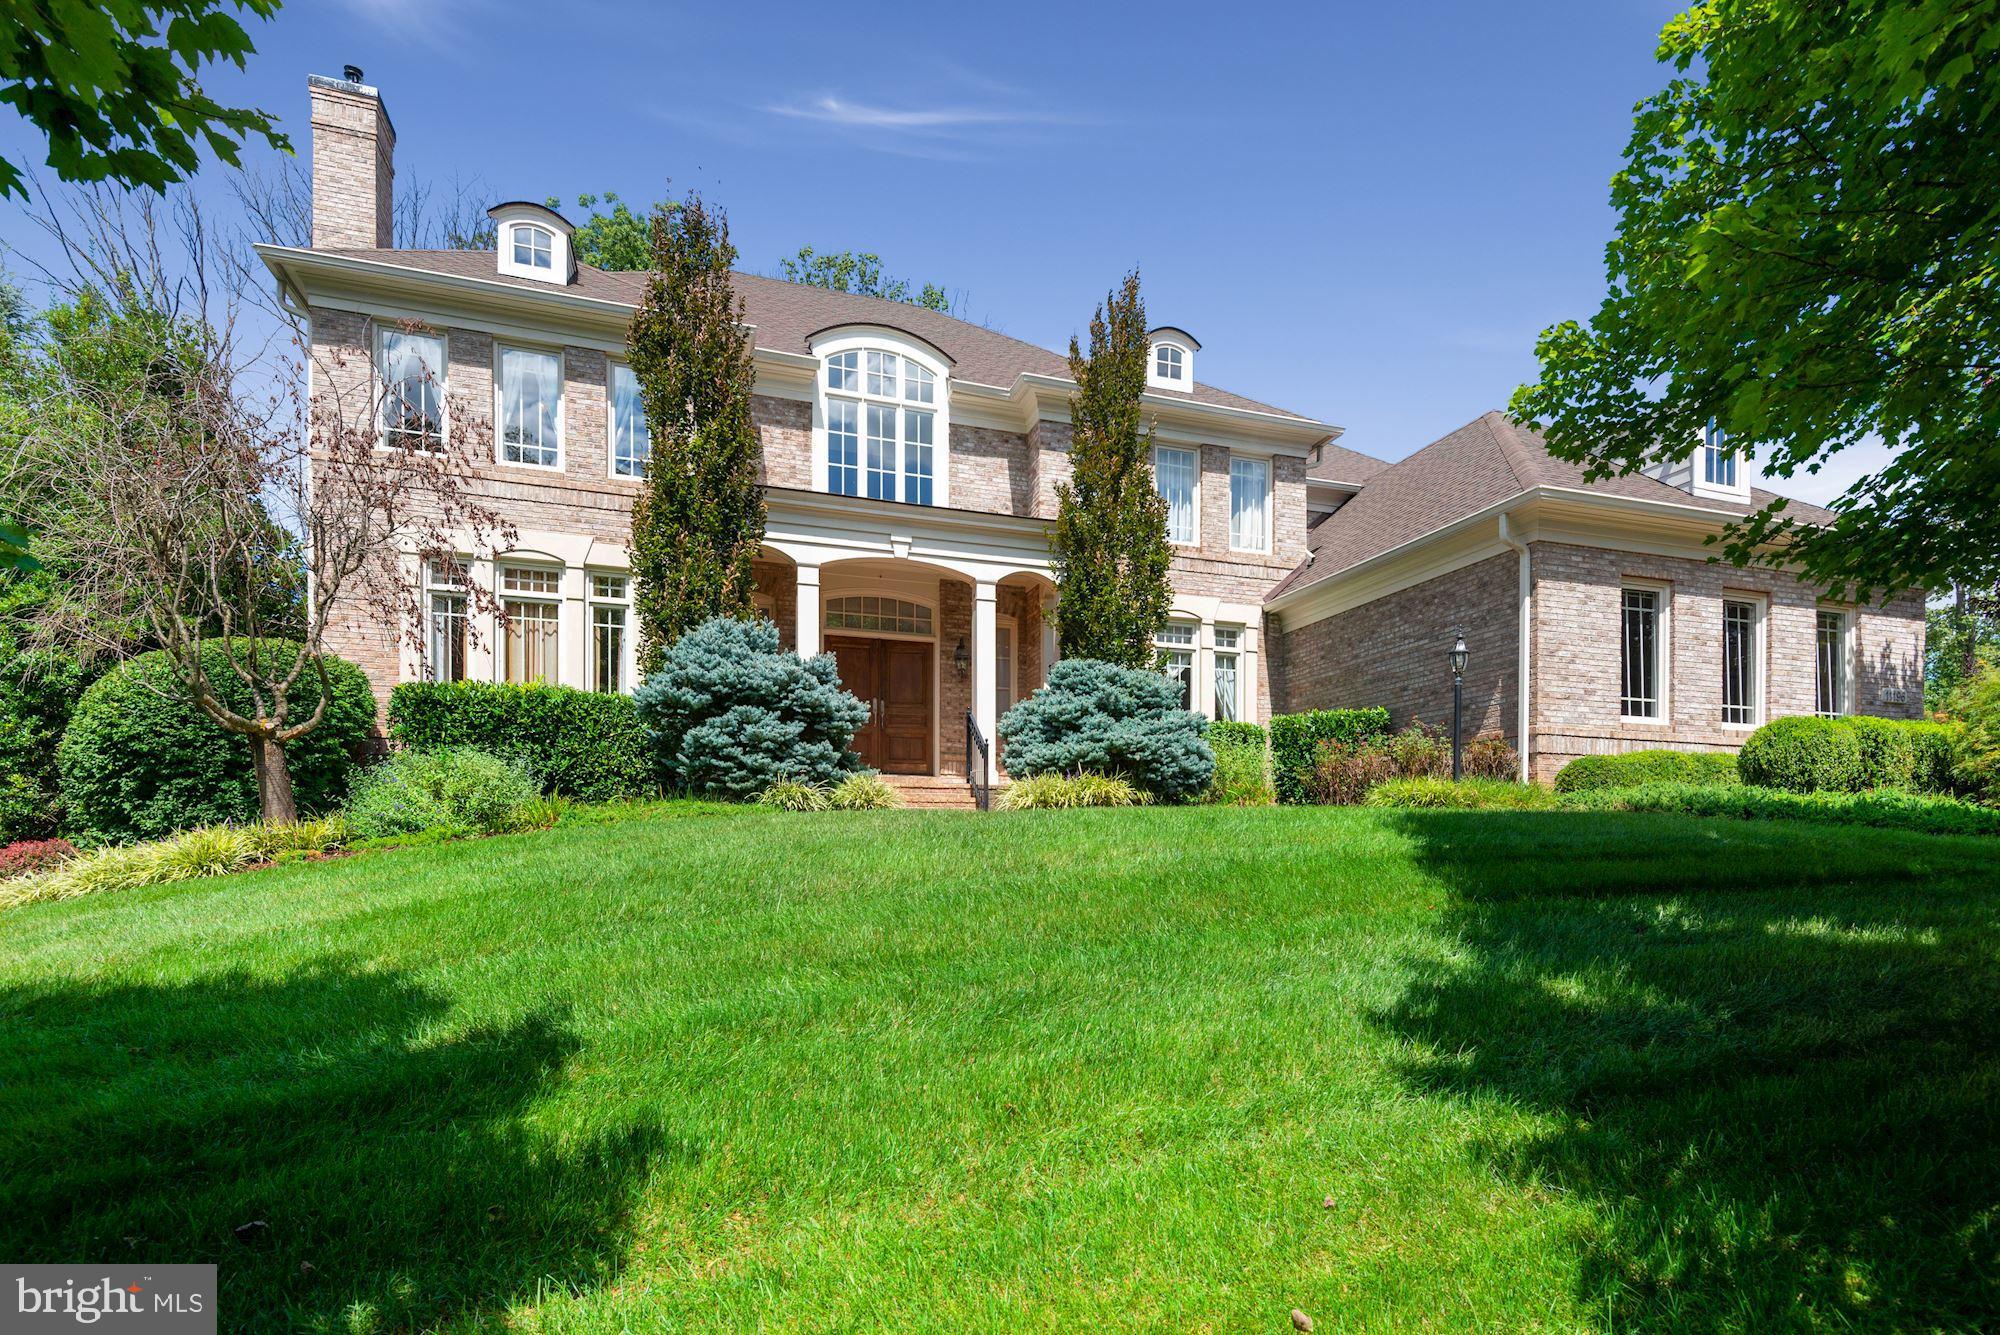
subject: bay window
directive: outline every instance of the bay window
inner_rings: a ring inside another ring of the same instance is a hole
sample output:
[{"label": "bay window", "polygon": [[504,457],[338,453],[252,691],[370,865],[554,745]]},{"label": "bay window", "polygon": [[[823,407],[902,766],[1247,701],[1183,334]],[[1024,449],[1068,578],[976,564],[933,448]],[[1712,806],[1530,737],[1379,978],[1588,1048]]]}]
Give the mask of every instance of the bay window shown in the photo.
[{"label": "bay window", "polygon": [[1270,465],[1268,460],[1258,458],[1232,457],[1230,465],[1231,549],[1264,553],[1270,549],[1269,511]]},{"label": "bay window", "polygon": [[444,382],[446,359],[445,342],[440,336],[397,329],[382,329],[377,342],[377,372],[383,388],[379,421],[382,443],[387,446],[435,450],[443,447],[445,432]]},{"label": "bay window", "polygon": [[635,374],[629,366],[622,363],[613,363],[611,378],[612,473],[615,477],[643,477],[650,458],[650,432],[646,421]]},{"label": "bay window", "polygon": [[557,353],[514,347],[501,347],[498,359],[500,410],[499,460],[506,463],[548,468],[558,467],[560,458],[559,430],[561,383],[561,358]]},{"label": "bay window", "polygon": [[1195,545],[1198,541],[1198,500],[1199,452],[1191,449],[1157,447],[1154,460],[1156,485],[1168,504],[1168,542],[1180,545]]},{"label": "bay window", "polygon": [[871,348],[836,351],[825,358],[826,487],[831,493],[925,505],[934,504],[937,479],[937,418],[939,392],[936,373],[910,357],[889,350]]}]

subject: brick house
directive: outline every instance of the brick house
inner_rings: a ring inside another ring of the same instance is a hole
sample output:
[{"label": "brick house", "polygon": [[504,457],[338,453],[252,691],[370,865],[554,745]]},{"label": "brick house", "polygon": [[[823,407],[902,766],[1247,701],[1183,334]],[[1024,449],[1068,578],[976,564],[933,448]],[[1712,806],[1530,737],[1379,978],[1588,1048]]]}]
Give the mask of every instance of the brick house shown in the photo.
[{"label": "brick house", "polygon": [[[1529,433],[1492,413],[1392,466],[1338,446],[1339,428],[1224,391],[1197,378],[1200,343],[1185,329],[1155,329],[1145,409],[1157,436],[1156,479],[1169,500],[1174,606],[1157,644],[1191,707],[1213,717],[1265,720],[1276,710],[1383,702],[1399,719],[1444,720],[1450,695],[1444,652],[1461,625],[1474,655],[1467,681],[1472,725],[1507,733],[1539,778],[1575,754],[1645,745],[1726,748],[1763,717],[1815,710],[1915,714],[1920,701],[1922,598],[1913,593],[1881,607],[1832,607],[1784,575],[1711,565],[1700,539],[1763,498],[1735,485],[1736,458],[1720,448],[1655,476],[1587,483]],[[394,131],[377,91],[354,81],[313,77],[313,244],[259,247],[283,297],[309,324],[314,403],[393,405],[398,429],[477,450],[475,488],[519,532],[513,551],[464,551],[454,573],[396,563],[424,629],[420,650],[395,628],[335,608],[331,648],[361,665],[383,699],[396,682],[440,675],[629,690],[636,650],[624,543],[649,444],[623,345],[645,277],[577,264],[566,219],[534,203],[496,205],[497,251],[408,251],[390,247]],[[1048,532],[1068,464],[1070,383],[1063,356],[931,310],[742,274],[736,281],[754,337],[754,419],[761,436],[769,527],[756,571],[758,604],[798,653],[833,652],[850,687],[875,707],[855,746],[884,772],[963,776],[965,719],[990,738],[1002,712],[1041,683],[1055,654]],[[457,579],[479,581],[507,604],[506,624],[477,625]]]}]

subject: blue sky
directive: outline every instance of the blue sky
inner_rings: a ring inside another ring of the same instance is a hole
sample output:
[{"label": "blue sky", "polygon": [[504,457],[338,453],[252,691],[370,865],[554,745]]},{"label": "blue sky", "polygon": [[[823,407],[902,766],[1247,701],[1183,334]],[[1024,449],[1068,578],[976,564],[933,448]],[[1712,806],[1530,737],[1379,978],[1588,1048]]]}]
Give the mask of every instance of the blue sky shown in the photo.
[{"label": "blue sky", "polygon": [[[878,251],[891,273],[963,292],[966,315],[1013,335],[1059,349],[1128,266],[1140,265],[1152,321],[1182,325],[1202,340],[1201,379],[1345,426],[1347,446],[1395,459],[1505,400],[1533,372],[1532,339],[1547,322],[1593,310],[1603,290],[1602,249],[1614,223],[1606,200],[1635,102],[1668,77],[1652,56],[1659,26],[1679,5],[1632,0],[1277,6],[615,4],[605,0],[296,0],[254,33],[260,50],[247,73],[211,79],[218,94],[276,111],[304,150],[307,75],[357,63],[381,90],[399,132],[398,180],[468,178],[491,200],[613,191],[636,203],[694,187],[727,207],[745,267],[766,272],[801,245]],[[17,159],[37,146],[0,112],[0,146]],[[0,205],[5,237],[33,248],[17,209]]]}]

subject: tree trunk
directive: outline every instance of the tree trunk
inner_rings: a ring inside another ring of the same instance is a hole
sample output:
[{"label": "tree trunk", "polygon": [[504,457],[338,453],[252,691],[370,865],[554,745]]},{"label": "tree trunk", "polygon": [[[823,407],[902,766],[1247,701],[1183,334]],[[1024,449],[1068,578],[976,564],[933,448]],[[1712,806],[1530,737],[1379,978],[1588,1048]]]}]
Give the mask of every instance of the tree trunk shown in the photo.
[{"label": "tree trunk", "polygon": [[253,734],[248,738],[258,785],[261,818],[266,824],[285,825],[296,823],[297,813],[284,744],[272,738]]}]

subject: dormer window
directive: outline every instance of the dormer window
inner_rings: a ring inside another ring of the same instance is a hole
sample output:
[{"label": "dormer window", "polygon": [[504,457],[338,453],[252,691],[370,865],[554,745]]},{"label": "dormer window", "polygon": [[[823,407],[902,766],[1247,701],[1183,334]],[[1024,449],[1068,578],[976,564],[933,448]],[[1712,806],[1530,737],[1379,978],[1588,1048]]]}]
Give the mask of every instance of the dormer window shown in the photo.
[{"label": "dormer window", "polygon": [[1750,495],[1747,461],[1740,449],[1715,418],[1711,416],[1703,426],[1700,439],[1691,458],[1680,462],[1662,476],[1665,481],[1682,487],[1695,496],[1732,501],[1749,501]]},{"label": "dormer window", "polygon": [[1719,488],[1735,489],[1737,482],[1737,460],[1727,443],[1726,434],[1711,416],[1705,428],[1702,449],[1702,478],[1707,485]]},{"label": "dormer window", "polygon": [[512,229],[513,260],[516,265],[545,271],[553,268],[553,234],[547,229],[536,225],[517,224]]},{"label": "dormer window", "polygon": [[947,505],[948,454],[947,402],[948,366],[935,349],[893,330],[829,333],[814,344],[822,360],[818,384],[815,441],[815,480],[828,493],[922,505]]},{"label": "dormer window", "polygon": [[572,238],[573,229],[563,217],[551,208],[521,200],[495,206],[487,212],[494,223],[497,241],[497,269],[501,275],[566,286],[575,278]]},{"label": "dormer window", "polygon": [[1188,393],[1194,389],[1193,365],[1194,353],[1199,350],[1199,343],[1183,330],[1170,327],[1162,327],[1149,332],[1148,388]]}]

